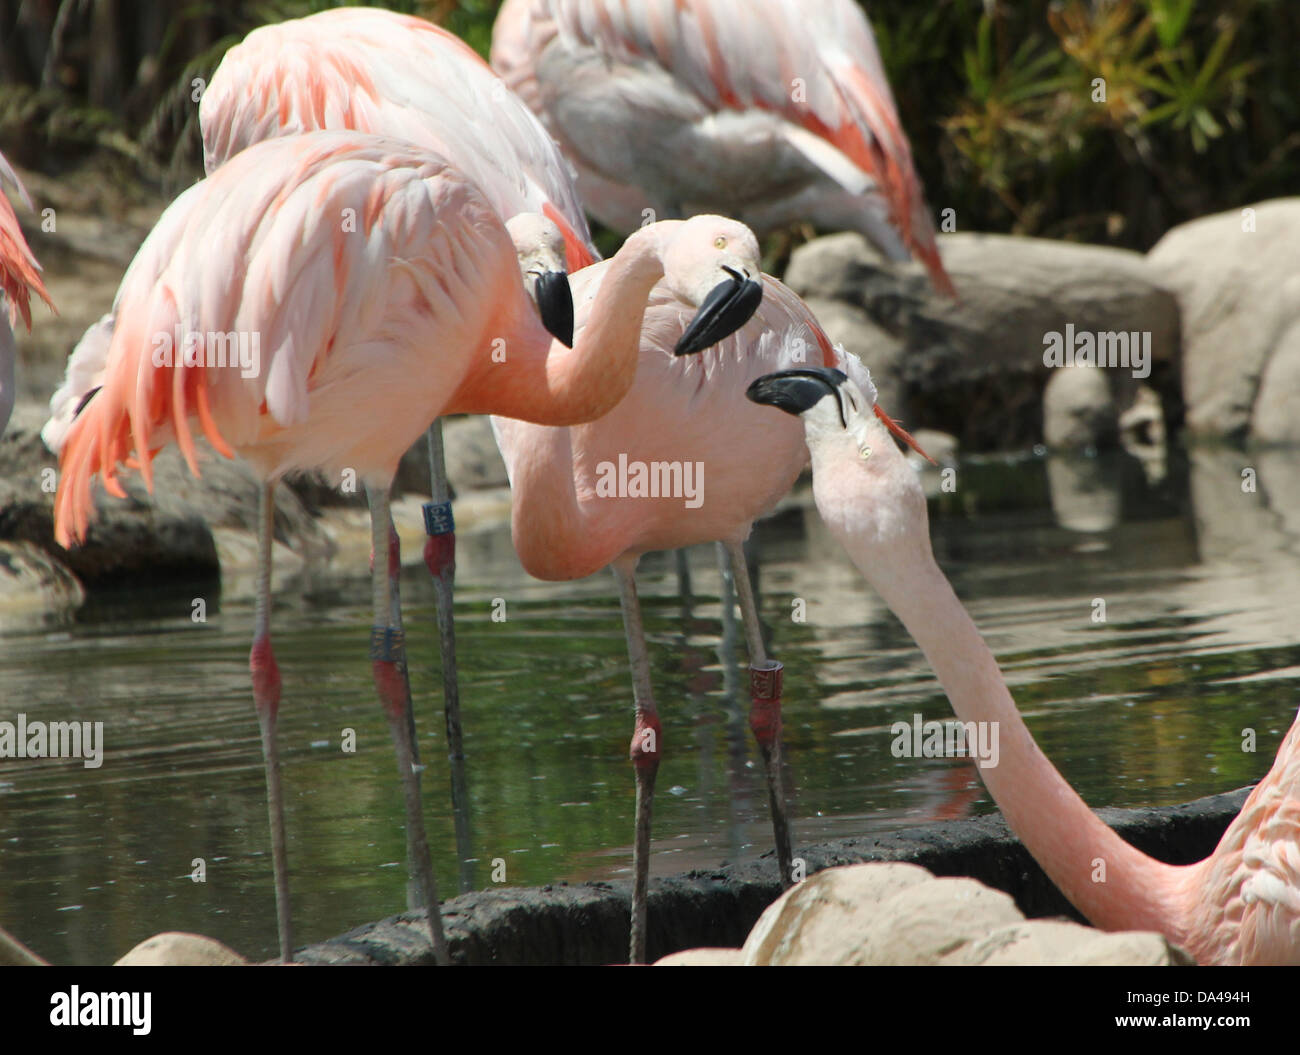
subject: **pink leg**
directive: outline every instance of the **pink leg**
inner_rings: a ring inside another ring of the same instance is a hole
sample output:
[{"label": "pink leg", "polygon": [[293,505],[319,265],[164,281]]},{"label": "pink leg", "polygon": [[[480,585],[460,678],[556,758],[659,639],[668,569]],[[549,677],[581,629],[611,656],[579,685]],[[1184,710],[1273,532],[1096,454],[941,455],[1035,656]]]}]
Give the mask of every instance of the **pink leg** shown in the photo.
[{"label": "pink leg", "polygon": [[630,963],[646,963],[648,914],[648,878],[654,789],[662,748],[662,730],[651,690],[649,664],[634,576],[635,564],[634,560],[629,563],[616,561],[613,568],[618,585],[634,685],[635,725],[629,755],[634,767],[636,783],[635,816],[634,873],[631,915]]},{"label": "pink leg", "polygon": [[400,568],[386,490],[367,487],[372,523],[372,553],[388,552],[387,568],[372,559],[373,606],[375,623],[371,631],[370,655],[375,686],[390,726],[404,793],[409,854],[427,913],[435,959],[440,964],[448,964],[449,960],[425,827],[411,731],[412,722],[403,633],[393,616],[390,573],[394,565]]},{"label": "pink leg", "polygon": [[281,688],[281,679],[271,645],[269,632],[271,563],[274,528],[274,484],[264,484],[259,497],[259,556],[254,639],[250,654],[250,668],[254,699],[259,721],[266,777],[280,951],[282,962],[292,962],[293,946],[283,802],[276,730]]},{"label": "pink leg", "polygon": [[783,664],[766,657],[754,596],[742,545],[734,541],[726,545],[745,630],[750,659],[751,693],[750,725],[758,744],[768,785],[770,807],[782,887],[788,888],[793,883],[792,854],[788,815],[782,783],[782,729],[781,700],[783,676]]}]

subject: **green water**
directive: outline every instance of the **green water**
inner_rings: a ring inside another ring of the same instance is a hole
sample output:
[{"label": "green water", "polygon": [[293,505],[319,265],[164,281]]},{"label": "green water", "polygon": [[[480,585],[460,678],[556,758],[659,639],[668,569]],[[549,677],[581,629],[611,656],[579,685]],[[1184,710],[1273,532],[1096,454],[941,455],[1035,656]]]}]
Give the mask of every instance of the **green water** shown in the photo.
[{"label": "green water", "polygon": [[[983,460],[962,465],[957,493],[937,496],[930,507],[936,554],[991,645],[1038,742],[1092,806],[1166,804],[1237,788],[1263,775],[1295,713],[1300,662],[1300,522],[1282,499],[1290,456],[1268,465],[1226,452],[1202,452],[1149,481],[1135,461]],[[0,719],[103,721],[106,750],[98,770],[74,760],[0,759],[0,923],[54,962],[107,963],[153,932],[176,929],[209,934],[258,959],[275,952],[274,912],[262,765],[246,670],[252,604],[191,584],[101,598],[70,624],[0,635]],[[627,752],[632,725],[631,691],[614,583],[607,573],[573,584],[538,584],[520,570],[505,527],[461,538],[457,612],[477,887],[491,885],[494,860],[511,885],[628,876],[634,792]],[[786,758],[796,844],[984,813],[994,808],[967,760],[893,758],[890,724],[951,713],[920,651],[831,541],[808,501],[759,526],[761,606],[774,654],[785,662]],[[292,583],[278,594],[272,631],[284,681],[280,726],[297,942],[308,943],[406,908],[402,804],[386,722],[374,698],[366,656],[369,604],[363,566]],[[695,598],[682,604],[668,555],[646,558],[640,583],[665,740],[656,805],[653,875],[754,857],[769,848],[766,790],[735,678],[745,665],[724,662],[714,551],[691,551]],[[458,876],[445,761],[431,589],[420,566],[403,579],[430,837],[443,896],[456,892]],[[1258,466],[1259,491],[1242,493],[1239,467]],[[207,622],[191,620],[193,597],[208,598]],[[1242,752],[1242,730],[1257,730],[1257,753]],[[355,730],[356,752],[339,749],[345,729]],[[1106,600],[1106,622],[1094,622],[1095,599]],[[505,621],[492,620],[494,598],[505,601]],[[207,881],[190,878],[201,858]]]}]

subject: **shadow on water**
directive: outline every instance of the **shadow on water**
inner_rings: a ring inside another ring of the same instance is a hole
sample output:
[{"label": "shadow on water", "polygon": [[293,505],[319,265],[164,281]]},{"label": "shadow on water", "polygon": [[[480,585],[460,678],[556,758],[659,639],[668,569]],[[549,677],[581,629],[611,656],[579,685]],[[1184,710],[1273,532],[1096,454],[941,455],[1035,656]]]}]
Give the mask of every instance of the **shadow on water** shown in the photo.
[{"label": "shadow on water", "polygon": [[[1296,709],[1300,492],[1292,486],[1294,453],[1196,450],[1156,466],[1129,458],[981,458],[962,462],[953,493],[936,490],[931,505],[935,552],[999,659],[1034,736],[1092,805],[1163,805],[1240,787],[1265,773]],[[0,636],[0,719],[103,722],[104,757],[98,769],[77,760],[0,759],[0,922],[55,962],[104,963],[160,929],[210,933],[254,958],[273,953],[275,926],[262,767],[246,669],[252,610],[248,594],[211,583],[137,584],[94,598],[71,624]],[[631,691],[615,587],[608,573],[570,584],[536,583],[518,567],[505,525],[459,539],[456,614],[478,885],[627,876],[634,801],[630,769]],[[948,717],[948,705],[918,649],[825,532],[806,493],[755,532],[762,557],[762,609],[774,655],[784,662],[788,778],[797,844],[991,812],[993,806],[966,759],[894,757],[892,723]],[[273,631],[284,684],[280,723],[295,917],[301,942],[320,940],[405,907],[405,846],[389,736],[369,678],[365,567],[320,571],[277,592]],[[694,597],[681,601],[671,554],[647,556],[640,587],[664,732],[652,868],[656,875],[750,858],[768,850],[770,834],[763,775],[745,720],[743,635],[722,615],[720,575],[712,546],[690,552]],[[402,581],[430,832],[441,889],[457,890],[431,583],[418,565]],[[1244,729],[1257,732],[1257,751],[1243,751]]]}]

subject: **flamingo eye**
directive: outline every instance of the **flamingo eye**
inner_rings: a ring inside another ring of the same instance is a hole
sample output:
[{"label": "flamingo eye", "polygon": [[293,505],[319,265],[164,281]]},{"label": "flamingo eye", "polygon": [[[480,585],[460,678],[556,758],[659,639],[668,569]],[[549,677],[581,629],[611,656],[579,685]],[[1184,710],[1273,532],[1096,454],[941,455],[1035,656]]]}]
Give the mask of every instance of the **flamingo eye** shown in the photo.
[{"label": "flamingo eye", "polygon": [[868,445],[863,445],[859,450],[861,458],[865,460],[871,456],[872,452],[872,448]]},{"label": "flamingo eye", "polygon": [[727,242],[727,238],[724,236],[718,236],[713,243],[715,248],[720,250],[726,248]]}]

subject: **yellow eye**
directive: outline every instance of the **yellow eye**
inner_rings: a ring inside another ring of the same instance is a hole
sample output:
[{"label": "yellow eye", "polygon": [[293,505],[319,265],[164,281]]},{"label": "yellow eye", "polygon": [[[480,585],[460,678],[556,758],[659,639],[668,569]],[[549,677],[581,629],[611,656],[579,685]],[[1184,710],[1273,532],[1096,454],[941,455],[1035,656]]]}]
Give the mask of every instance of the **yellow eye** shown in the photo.
[{"label": "yellow eye", "polygon": [[727,244],[727,238],[724,236],[720,236],[715,239],[714,244],[715,248],[720,250],[725,248]]}]

